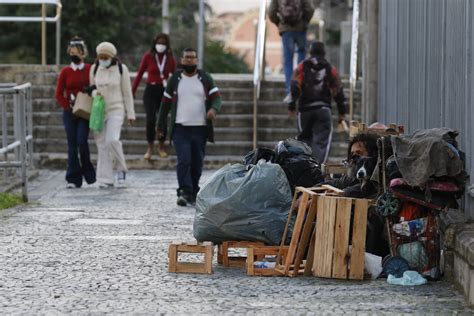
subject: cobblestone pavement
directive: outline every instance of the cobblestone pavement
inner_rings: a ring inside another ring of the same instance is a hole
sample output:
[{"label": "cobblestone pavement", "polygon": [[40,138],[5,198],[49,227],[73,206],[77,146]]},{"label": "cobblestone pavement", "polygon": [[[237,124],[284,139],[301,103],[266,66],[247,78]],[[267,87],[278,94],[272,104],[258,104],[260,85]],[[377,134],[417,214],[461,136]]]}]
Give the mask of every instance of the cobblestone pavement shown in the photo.
[{"label": "cobblestone pavement", "polygon": [[[473,314],[461,295],[447,282],[432,282],[422,287],[402,287],[388,285],[385,280],[354,282],[302,277],[293,278],[279,277],[267,278],[246,276],[243,270],[218,267],[214,261],[214,275],[171,274],[167,273],[167,246],[172,240],[192,240],[193,207],[180,208],[175,205],[176,173],[169,171],[132,171],[128,177],[129,187],[124,189],[99,189],[93,185],[76,190],[66,189],[62,171],[41,171],[39,178],[30,185],[31,199],[36,201],[25,207],[0,212],[0,314],[101,314],[105,313],[148,314],[164,313],[193,314],[255,314],[349,313],[374,314],[422,313],[427,314]],[[209,170],[202,178],[210,176]]]}]

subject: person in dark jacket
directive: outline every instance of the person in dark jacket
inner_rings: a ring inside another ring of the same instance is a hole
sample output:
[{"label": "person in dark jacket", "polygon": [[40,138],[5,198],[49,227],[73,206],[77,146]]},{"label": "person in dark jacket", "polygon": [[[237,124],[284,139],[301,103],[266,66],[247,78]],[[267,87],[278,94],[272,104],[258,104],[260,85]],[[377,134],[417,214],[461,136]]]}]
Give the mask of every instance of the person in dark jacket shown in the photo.
[{"label": "person in dark jacket", "polygon": [[314,158],[323,164],[327,159],[331,143],[332,126],[331,102],[333,98],[337,104],[339,115],[339,121],[344,120],[346,111],[345,98],[342,85],[339,79],[337,71],[325,58],[325,48],[323,42],[312,42],[310,49],[310,57],[299,64],[294,73],[292,83],[291,94],[292,100],[289,105],[288,109],[290,117],[296,115],[296,102],[298,102],[298,140],[305,142],[311,147]]},{"label": "person in dark jacket", "polygon": [[177,157],[178,196],[177,205],[184,206],[194,203],[199,189],[199,181],[202,171],[206,141],[214,141],[212,122],[221,106],[221,99],[219,90],[210,74],[197,68],[197,51],[192,48],[186,48],[183,52],[181,63],[182,68],[174,73],[169,80],[163,96],[158,116],[158,124],[157,129],[159,133],[163,133],[168,115],[171,111],[171,118],[168,130],[168,134],[174,145]]},{"label": "person in dark jacket", "polygon": [[314,9],[309,0],[272,0],[269,9],[269,20],[277,26],[282,39],[283,51],[283,59],[285,79],[285,87],[287,95],[284,101],[289,103],[290,99],[290,84],[294,67],[293,58],[296,46],[297,48],[298,63],[302,62],[306,56],[306,36],[308,25],[314,13]]}]

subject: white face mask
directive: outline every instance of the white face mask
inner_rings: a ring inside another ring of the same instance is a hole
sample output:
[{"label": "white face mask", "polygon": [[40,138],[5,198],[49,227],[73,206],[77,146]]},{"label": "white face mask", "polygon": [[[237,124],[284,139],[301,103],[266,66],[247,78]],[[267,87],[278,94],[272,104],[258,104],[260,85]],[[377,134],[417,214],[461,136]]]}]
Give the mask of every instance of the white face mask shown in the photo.
[{"label": "white face mask", "polygon": [[165,50],[167,49],[167,46],[162,44],[157,44],[156,43],[155,48],[158,53],[162,53],[166,51]]},{"label": "white face mask", "polygon": [[99,65],[104,68],[106,68],[110,66],[111,64],[111,60],[109,59],[107,60],[99,60]]}]

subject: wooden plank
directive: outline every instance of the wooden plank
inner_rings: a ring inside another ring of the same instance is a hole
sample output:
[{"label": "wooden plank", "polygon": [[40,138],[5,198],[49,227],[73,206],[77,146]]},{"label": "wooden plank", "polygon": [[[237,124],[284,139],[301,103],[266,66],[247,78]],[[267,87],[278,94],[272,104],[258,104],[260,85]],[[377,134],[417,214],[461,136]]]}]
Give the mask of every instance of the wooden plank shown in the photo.
[{"label": "wooden plank", "polygon": [[221,252],[222,260],[222,264],[227,267],[229,266],[228,251],[228,247],[226,242],[223,242],[221,245]]},{"label": "wooden plank", "polygon": [[337,207],[335,231],[334,252],[333,261],[332,276],[335,278],[346,279],[348,271],[349,245],[349,238],[351,214],[352,203],[352,199],[342,198],[337,200]]},{"label": "wooden plank", "polygon": [[[307,250],[310,239],[314,230],[314,226],[313,223],[316,215],[317,205],[317,196],[313,196],[310,202],[311,203],[305,219],[302,233],[298,244],[298,248],[295,256],[294,265],[298,267],[301,263],[305,254],[307,254]],[[298,269],[294,269],[290,276],[298,276]]]},{"label": "wooden plank", "polygon": [[[280,243],[280,249],[285,246],[286,241],[289,229],[289,226],[292,220],[293,215],[295,211],[295,209],[294,211],[296,201],[298,197],[298,192],[295,188],[295,193],[294,193],[289,213],[286,225],[285,226],[284,232]],[[282,259],[283,255],[284,254],[280,251],[277,256],[276,261],[276,270],[279,270],[283,265],[284,261]]]},{"label": "wooden plank", "polygon": [[176,272],[179,273],[196,273],[207,274],[205,267],[206,266],[202,263],[181,262],[178,262],[176,266]]},{"label": "wooden plank", "polygon": [[295,192],[299,192],[309,194],[307,195],[311,196],[318,194],[312,190],[314,190],[319,191],[319,187],[313,188],[296,187]]},{"label": "wooden plank", "polygon": [[325,243],[325,233],[326,235],[325,228],[326,228],[325,223],[325,218],[327,213],[325,211],[326,201],[326,197],[322,196],[318,198],[318,209],[316,226],[315,241],[314,257],[313,264],[313,274],[316,276],[320,276],[322,272],[323,251]]},{"label": "wooden plank", "polygon": [[212,246],[208,246],[184,245],[177,245],[177,252],[197,253],[205,253],[206,249],[211,247]]},{"label": "wooden plank", "polygon": [[362,280],[364,275],[364,262],[365,250],[366,234],[367,216],[369,201],[364,199],[356,199],[355,204],[353,225],[352,238],[352,249],[350,261],[350,265],[349,278],[354,279]]},{"label": "wooden plank", "polygon": [[168,271],[171,273],[176,273],[176,266],[178,258],[177,255],[177,250],[176,252],[177,245],[175,244],[171,244],[170,246],[169,244],[168,257]]},{"label": "wooden plank", "polygon": [[344,191],[340,189],[330,185],[325,184],[323,185],[322,186],[322,187],[328,190],[332,191],[336,193],[342,193],[340,194],[344,193]]},{"label": "wooden plank", "polygon": [[204,257],[205,262],[204,263],[204,267],[205,273],[210,274],[212,274],[212,268],[213,250],[213,246],[207,244],[206,249],[204,256],[205,258]]},{"label": "wooden plank", "polygon": [[250,247],[248,248],[247,249],[247,260],[246,265],[247,275],[252,276],[255,274],[254,267],[254,248]]},{"label": "wooden plank", "polygon": [[322,262],[322,267],[321,276],[329,278],[332,276],[332,262],[333,258],[334,238],[334,233],[336,213],[336,202],[337,198],[326,197],[326,206],[324,210],[327,214],[325,218],[326,231],[325,242],[325,248],[323,248],[324,258]]},{"label": "wooden plank", "polygon": [[285,271],[284,269],[285,274],[288,274],[290,265],[294,262],[295,257],[302,229],[302,228],[306,213],[305,211],[308,203],[309,198],[309,194],[303,191],[302,197],[300,202],[296,219],[293,229],[292,237],[290,243],[286,260],[285,261]]},{"label": "wooden plank", "polygon": [[315,244],[315,240],[316,226],[312,233],[307,258],[305,265],[304,275],[306,276],[310,276],[312,273],[314,258]]}]

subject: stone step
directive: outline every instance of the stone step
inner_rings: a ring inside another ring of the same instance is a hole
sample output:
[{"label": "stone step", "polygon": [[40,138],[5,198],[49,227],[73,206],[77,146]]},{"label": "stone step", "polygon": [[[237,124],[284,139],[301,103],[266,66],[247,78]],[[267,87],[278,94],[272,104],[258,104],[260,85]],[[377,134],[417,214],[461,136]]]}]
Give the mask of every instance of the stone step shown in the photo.
[{"label": "stone step", "polygon": [[[239,115],[231,114],[219,114],[214,122],[214,127],[242,127],[244,128],[253,126],[253,114],[237,114]],[[258,128],[283,128],[296,126],[297,123],[296,118],[291,118],[286,114],[268,114],[264,115],[260,115],[258,119]],[[63,124],[62,117],[62,112],[58,111],[59,112],[38,112],[33,114],[33,126],[48,126],[61,125]],[[136,116],[135,126],[145,126],[145,114],[139,112]],[[337,122],[337,116],[333,114],[333,126],[336,126]],[[358,115],[353,117],[357,119]],[[125,122],[123,126],[127,125]]]},{"label": "stone step", "polygon": [[[128,169],[146,169],[175,170],[177,161],[176,156],[171,155],[166,158],[159,158],[156,155],[152,157],[152,160],[148,161],[143,159],[143,155],[125,155]],[[36,164],[51,169],[61,169],[65,170],[67,166],[67,153],[59,153],[47,154],[41,153],[39,154],[35,154],[34,157]],[[242,163],[243,156],[232,155],[220,156],[206,155],[204,161],[204,169],[209,169],[214,170],[220,168],[229,163]],[[342,157],[329,157],[327,162],[340,163],[344,158]],[[97,155],[92,153],[91,158],[92,162],[96,167],[97,163]]]},{"label": "stone step", "polygon": [[[253,101],[249,100],[243,101],[227,100],[223,100],[220,114],[253,114]],[[266,100],[260,100],[258,103],[258,111],[259,115],[266,114],[287,114],[288,105],[284,102],[280,100],[276,101]],[[33,100],[33,108],[35,112],[47,112],[60,110],[60,107],[53,98],[37,98]],[[134,104],[136,113],[145,113],[142,99],[135,99]],[[360,103],[358,98],[354,100],[356,106],[354,110],[358,112]],[[337,107],[334,103],[332,107]]]},{"label": "stone step", "polygon": [[[253,137],[253,130],[250,126],[243,128],[215,128],[215,138],[217,142],[222,141],[252,141]],[[283,140],[287,138],[295,137],[297,135],[297,131],[296,127],[292,128],[258,128],[258,139],[261,141],[274,141]],[[34,126],[34,138],[43,139],[60,139],[66,137],[63,125],[56,125],[54,126]],[[121,135],[122,140],[141,140],[145,139],[145,128],[136,126],[132,127],[123,127]],[[332,138],[334,142],[345,142],[348,138],[346,133],[334,131]],[[92,132],[90,137],[92,140]]]},{"label": "stone step", "polygon": [[[208,143],[205,154],[218,156],[235,155],[243,156],[252,149],[252,141],[219,141],[215,143]],[[35,151],[41,153],[67,153],[67,143],[66,139],[41,139],[37,138],[34,142]],[[145,140],[122,140],[124,153],[139,155],[144,153],[146,149],[147,143]],[[333,156],[344,157],[347,153],[347,143],[332,143],[329,155]],[[258,147],[265,147],[272,148],[276,145],[277,141],[262,141],[258,143]],[[91,153],[96,153],[96,148],[94,139],[89,141]],[[174,148],[172,147],[168,150],[170,154],[174,155]]]}]

